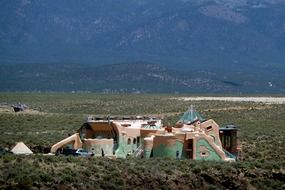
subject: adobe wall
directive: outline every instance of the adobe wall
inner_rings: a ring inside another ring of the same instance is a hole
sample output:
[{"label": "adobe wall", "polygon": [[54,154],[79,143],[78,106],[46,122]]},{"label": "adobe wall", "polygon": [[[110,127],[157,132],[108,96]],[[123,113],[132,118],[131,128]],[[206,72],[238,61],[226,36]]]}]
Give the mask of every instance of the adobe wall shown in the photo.
[{"label": "adobe wall", "polygon": [[144,154],[143,154],[144,156],[142,157],[146,158],[150,158],[151,156],[151,154],[153,150],[153,137],[147,137],[145,138],[144,139],[144,148],[143,146],[144,150]]},{"label": "adobe wall", "polygon": [[177,158],[181,158],[184,153],[184,144],[185,134],[176,134],[174,135],[158,135],[154,137],[153,146],[153,157],[160,157]]},{"label": "adobe wall", "polygon": [[98,155],[100,155],[101,157],[102,154],[107,155],[113,155],[113,150],[114,140],[112,139],[85,139],[84,141],[83,148],[89,151],[94,153],[96,157]]}]

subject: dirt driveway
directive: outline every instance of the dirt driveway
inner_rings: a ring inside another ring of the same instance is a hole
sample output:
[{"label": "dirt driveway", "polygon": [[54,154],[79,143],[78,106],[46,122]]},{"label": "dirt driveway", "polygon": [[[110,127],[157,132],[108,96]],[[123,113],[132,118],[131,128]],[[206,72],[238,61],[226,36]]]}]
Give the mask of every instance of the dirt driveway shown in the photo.
[{"label": "dirt driveway", "polygon": [[275,104],[285,104],[285,97],[176,97],[178,98],[173,98],[171,99],[175,99],[187,101],[205,101],[203,100],[210,101],[224,101],[241,102],[254,102],[258,103]]}]

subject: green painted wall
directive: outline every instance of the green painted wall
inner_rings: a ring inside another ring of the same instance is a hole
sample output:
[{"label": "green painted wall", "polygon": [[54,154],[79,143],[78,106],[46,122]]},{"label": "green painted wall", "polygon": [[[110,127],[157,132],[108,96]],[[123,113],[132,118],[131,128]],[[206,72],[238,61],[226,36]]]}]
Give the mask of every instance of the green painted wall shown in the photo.
[{"label": "green painted wall", "polygon": [[[196,146],[196,159],[199,160],[214,160],[218,161],[222,160],[221,158],[208,142],[206,139],[201,139],[197,141]],[[209,156],[206,157],[202,157],[201,155],[200,146],[203,146],[207,148],[209,152]]]},{"label": "green painted wall", "polygon": [[125,149],[125,146],[127,142],[124,141],[127,141],[123,138],[124,137],[120,135],[119,137],[117,150],[115,151],[115,155],[119,158],[126,158],[127,153]]},{"label": "green painted wall", "polygon": [[125,157],[129,154],[127,153],[132,153],[136,150],[137,146],[136,144],[134,145],[133,146],[133,141],[132,139],[130,144],[128,144],[128,138],[124,136],[119,136],[118,146],[116,152],[115,150],[115,155],[119,158],[127,158]]},{"label": "green painted wall", "polygon": [[143,156],[144,154],[144,158],[150,158],[150,157],[152,150],[153,149],[144,149]]},{"label": "green painted wall", "polygon": [[176,141],[174,145],[172,146],[166,146],[163,144],[161,144],[153,148],[153,157],[163,157],[176,158],[177,151],[179,151],[179,155],[177,156],[180,158],[184,158],[182,157],[183,151],[183,143],[179,142],[181,141]]}]

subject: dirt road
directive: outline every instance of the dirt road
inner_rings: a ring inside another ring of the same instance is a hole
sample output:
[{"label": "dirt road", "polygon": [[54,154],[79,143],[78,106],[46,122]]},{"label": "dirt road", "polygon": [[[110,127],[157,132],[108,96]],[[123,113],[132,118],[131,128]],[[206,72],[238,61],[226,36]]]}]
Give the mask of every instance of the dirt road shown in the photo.
[{"label": "dirt road", "polygon": [[172,99],[175,99],[187,101],[206,101],[204,100],[211,101],[224,101],[241,102],[254,102],[258,103],[275,104],[285,104],[285,97],[179,97],[175,98]]}]

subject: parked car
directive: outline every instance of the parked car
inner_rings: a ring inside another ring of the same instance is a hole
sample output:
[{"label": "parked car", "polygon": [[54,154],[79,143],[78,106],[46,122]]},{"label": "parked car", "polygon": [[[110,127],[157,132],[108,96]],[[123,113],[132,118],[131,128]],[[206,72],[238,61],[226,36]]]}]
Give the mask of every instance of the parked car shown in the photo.
[{"label": "parked car", "polygon": [[75,149],[66,148],[62,149],[58,149],[56,153],[56,155],[64,155],[68,156],[69,155],[76,156],[77,155],[76,152],[78,150]]},{"label": "parked car", "polygon": [[94,153],[90,152],[87,151],[81,148],[77,149],[73,149],[63,148],[65,149],[60,149],[57,151],[57,155],[64,155],[68,156],[70,155],[74,156],[89,157],[94,156]]},{"label": "parked car", "polygon": [[88,157],[94,156],[94,153],[90,152],[87,151],[81,148],[76,150],[76,154],[77,156]]}]

